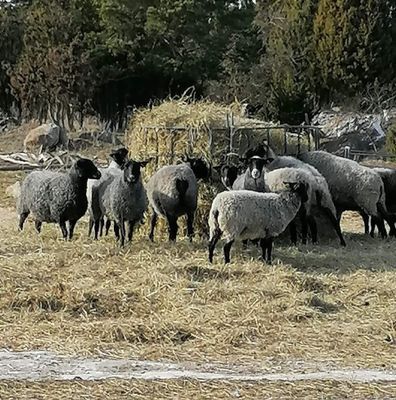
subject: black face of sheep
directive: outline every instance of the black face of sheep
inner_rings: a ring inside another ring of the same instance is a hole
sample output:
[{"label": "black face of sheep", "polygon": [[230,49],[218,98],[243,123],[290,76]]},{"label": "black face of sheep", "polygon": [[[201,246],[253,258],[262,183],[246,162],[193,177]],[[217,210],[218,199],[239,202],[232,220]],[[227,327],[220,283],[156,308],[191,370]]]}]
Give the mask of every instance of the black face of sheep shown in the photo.
[{"label": "black face of sheep", "polygon": [[258,156],[252,156],[248,161],[248,166],[250,173],[251,177],[256,180],[260,178],[262,174],[263,170],[263,169],[269,162],[268,160]]},{"label": "black face of sheep", "polygon": [[301,182],[284,182],[285,185],[289,187],[290,191],[294,192],[298,194],[299,194],[302,203],[305,203],[308,199],[308,184]]},{"label": "black face of sheep", "polygon": [[128,150],[125,148],[121,148],[117,150],[110,153],[110,157],[121,167],[125,165],[128,160]]},{"label": "black face of sheep", "polygon": [[99,179],[101,178],[101,174],[100,172],[91,160],[83,158],[81,159],[80,159],[74,164],[74,168],[79,178],[92,179]]},{"label": "black face of sheep", "polygon": [[238,176],[238,169],[236,166],[230,165],[223,165],[219,167],[220,171],[221,180],[223,184],[226,188],[232,188],[233,183],[234,183]]},{"label": "black face of sheep", "polygon": [[148,164],[149,160],[147,161],[143,161],[139,162],[131,160],[125,164],[124,169],[124,179],[126,183],[132,184],[136,183],[139,179],[141,174],[141,168],[146,166]]},{"label": "black face of sheep", "polygon": [[204,180],[209,178],[210,174],[210,169],[205,162],[200,158],[191,158],[187,156],[184,156],[183,159],[184,162],[189,163],[192,170],[197,179],[197,180],[202,179]]}]

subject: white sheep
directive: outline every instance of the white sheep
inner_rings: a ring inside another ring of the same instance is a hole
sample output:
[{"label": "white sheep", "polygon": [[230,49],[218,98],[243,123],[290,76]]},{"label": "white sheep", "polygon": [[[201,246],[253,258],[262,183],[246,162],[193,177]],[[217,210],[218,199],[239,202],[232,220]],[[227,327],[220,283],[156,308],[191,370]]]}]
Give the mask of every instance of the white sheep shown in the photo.
[{"label": "white sheep", "polygon": [[245,190],[228,191],[218,194],[212,204],[209,216],[210,237],[209,246],[209,261],[213,262],[213,254],[218,241],[222,236],[225,240],[224,251],[224,263],[230,263],[230,252],[232,245],[236,239],[247,240],[253,240],[259,238],[264,258],[268,263],[272,263],[272,245],[273,239],[282,233],[296,216],[302,204],[308,199],[307,192],[307,184],[300,182],[284,182],[290,190],[279,193],[262,193]]}]

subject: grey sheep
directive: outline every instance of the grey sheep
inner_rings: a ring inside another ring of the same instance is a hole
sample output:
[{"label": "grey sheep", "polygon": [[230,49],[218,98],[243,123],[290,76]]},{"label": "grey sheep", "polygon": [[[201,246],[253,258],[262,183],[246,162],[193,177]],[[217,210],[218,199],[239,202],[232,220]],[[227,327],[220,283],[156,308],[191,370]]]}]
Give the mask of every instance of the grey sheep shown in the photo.
[{"label": "grey sheep", "polygon": [[208,167],[204,161],[198,158],[192,158],[186,157],[183,163],[176,165],[165,166],[160,169],[151,177],[146,186],[149,202],[152,209],[151,227],[149,237],[152,242],[154,239],[154,233],[157,220],[159,215],[166,218],[168,224],[169,238],[170,241],[175,241],[178,229],[177,221],[180,216],[187,215],[187,233],[191,242],[194,232],[193,227],[195,211],[197,207],[198,191],[197,180],[209,177],[210,171]]},{"label": "grey sheep", "polygon": [[[100,180],[89,180],[87,187],[88,210],[89,216],[89,221],[88,236],[91,236],[92,230],[94,227],[94,236],[97,240],[100,229],[100,236],[102,235],[104,220],[102,215],[101,215],[99,203],[99,198],[104,189],[111,180],[113,176],[118,174],[128,160],[128,150],[125,148],[121,148],[109,154],[112,159],[107,168],[101,168],[99,169],[102,175]],[[108,232],[110,220],[106,224],[106,230]]]},{"label": "grey sheep", "polygon": [[230,263],[230,252],[232,245],[236,239],[247,240],[253,240],[259,238],[263,258],[270,264],[272,260],[272,247],[273,239],[282,233],[296,216],[301,206],[308,198],[306,184],[301,182],[285,182],[289,190],[281,193],[262,193],[245,190],[228,191],[218,194],[212,204],[209,216],[210,239],[209,244],[209,262],[213,261],[214,250],[219,239],[223,237],[225,241],[224,250],[224,263]]},{"label": "grey sheep", "polygon": [[[86,213],[88,203],[86,195],[87,183],[88,179],[99,179],[102,175],[90,159],[78,159],[74,164],[68,173],[62,173],[46,171],[36,171],[29,174],[24,180],[21,186],[21,192],[17,204],[17,211],[19,215],[19,229],[22,230],[25,221],[30,213],[34,216],[36,230],[40,233],[42,222],[53,223],[58,223],[61,229],[64,239],[72,238],[76,222]],[[65,225],[68,221],[68,227]]]},{"label": "grey sheep", "polygon": [[[306,209],[307,221],[310,227],[313,243],[317,242],[317,227],[315,219],[312,212],[312,208],[316,207],[323,211],[330,221],[340,240],[341,245],[345,246],[345,241],[341,231],[340,222],[337,218],[337,213],[326,179],[322,176],[316,168],[296,158],[289,156],[279,156],[274,159],[269,159],[270,163],[266,167],[268,171],[273,171],[282,168],[295,168],[304,170],[311,177],[310,181],[310,185],[312,189],[312,195],[309,200],[305,205]],[[303,225],[303,243],[306,242],[306,238],[307,234],[305,225]]]},{"label": "grey sheep", "polygon": [[[396,229],[395,225],[396,219],[394,213],[396,213],[396,169],[375,167],[373,170],[378,173],[382,180],[384,185],[386,206],[389,213],[391,213],[391,217],[387,221],[390,227],[389,236],[396,236]],[[365,228],[365,232],[369,234],[369,216],[362,212],[361,214],[364,222]],[[370,233],[372,237],[374,235],[376,224],[375,220],[371,220],[371,229]]]},{"label": "grey sheep", "polygon": [[115,232],[117,239],[120,235],[120,245],[124,246],[126,234],[125,227],[125,223],[129,223],[128,237],[128,241],[132,240],[134,226],[142,220],[148,204],[146,192],[142,182],[141,173],[141,167],[143,167],[150,161],[145,161],[139,162],[131,160],[126,163],[124,170],[113,176],[110,182],[108,182],[100,199],[100,206],[102,215],[107,217],[107,219],[114,222]]},{"label": "grey sheep", "polygon": [[322,151],[314,151],[301,154],[297,157],[302,161],[311,165],[317,169],[327,181],[337,212],[337,219],[340,220],[343,211],[348,210],[362,212],[372,217],[378,226],[382,236],[386,238],[387,234],[384,224],[383,218],[390,221],[391,217],[386,208],[384,185],[378,173],[367,167],[365,167],[352,160],[344,158]]}]

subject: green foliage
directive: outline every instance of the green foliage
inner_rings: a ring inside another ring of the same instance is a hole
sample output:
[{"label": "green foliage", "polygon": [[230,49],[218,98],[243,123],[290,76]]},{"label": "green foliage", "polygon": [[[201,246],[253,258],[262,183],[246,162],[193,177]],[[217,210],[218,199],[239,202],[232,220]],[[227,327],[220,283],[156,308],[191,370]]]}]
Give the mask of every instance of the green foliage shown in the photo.
[{"label": "green foliage", "polygon": [[143,105],[153,99],[179,94],[191,86],[195,87],[197,96],[207,95],[223,101],[233,101],[235,97],[253,104],[267,117],[288,122],[299,122],[323,104],[341,99],[364,98],[356,102],[372,109],[377,103],[388,104],[383,88],[392,88],[396,80],[396,20],[393,0],[90,0],[24,0],[0,5],[0,108],[9,110],[13,102],[19,104],[25,116],[46,119],[49,114],[60,120],[89,112],[96,113],[106,120],[121,119],[128,105]]},{"label": "green foliage", "polygon": [[314,20],[314,34],[313,43],[315,47],[316,69],[316,78],[330,95],[334,93],[342,93],[351,95],[363,89],[368,83],[374,82],[377,77],[383,84],[395,79],[396,50],[394,45],[396,29],[396,19],[394,15],[394,0],[364,0],[359,1],[343,0],[320,0],[317,13]]}]

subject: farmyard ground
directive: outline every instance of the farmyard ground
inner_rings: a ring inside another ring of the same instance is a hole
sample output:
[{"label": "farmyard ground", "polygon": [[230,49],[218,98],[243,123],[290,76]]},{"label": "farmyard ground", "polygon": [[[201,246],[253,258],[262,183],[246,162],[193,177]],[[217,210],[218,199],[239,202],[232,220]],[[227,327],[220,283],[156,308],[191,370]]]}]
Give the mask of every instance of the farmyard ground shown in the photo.
[{"label": "farmyard ground", "polygon": [[[298,373],[298,362],[314,362],[319,366],[334,365],[338,368],[371,368],[391,370],[395,367],[396,333],[396,284],[394,264],[394,240],[371,239],[361,235],[361,220],[353,214],[347,215],[343,224],[348,245],[344,250],[335,242],[329,245],[289,247],[275,247],[275,264],[269,267],[258,260],[258,250],[254,247],[244,252],[237,245],[231,266],[223,266],[219,247],[215,265],[207,264],[206,242],[197,241],[192,244],[182,238],[175,246],[161,239],[153,245],[146,239],[146,227],[138,233],[132,245],[120,251],[111,237],[96,242],[86,237],[86,221],[78,223],[75,240],[66,243],[61,240],[58,227],[45,225],[41,237],[36,234],[30,222],[23,233],[17,232],[12,198],[3,195],[0,200],[2,232],[0,236],[0,261],[2,272],[0,279],[0,327],[1,347],[14,350],[43,350],[84,357],[109,357],[236,365],[249,371],[263,368],[267,371],[289,362]],[[204,382],[189,380],[158,382],[109,380],[96,382],[3,382],[0,386],[0,398],[67,398],[73,391],[81,396],[125,398],[133,394],[138,398],[172,398],[176,396],[202,398],[292,397],[311,393],[312,397],[386,397],[396,393],[396,387],[390,383],[372,383],[317,381],[286,383],[234,382]],[[0,182],[3,189],[22,175],[17,173],[1,173]]]}]

